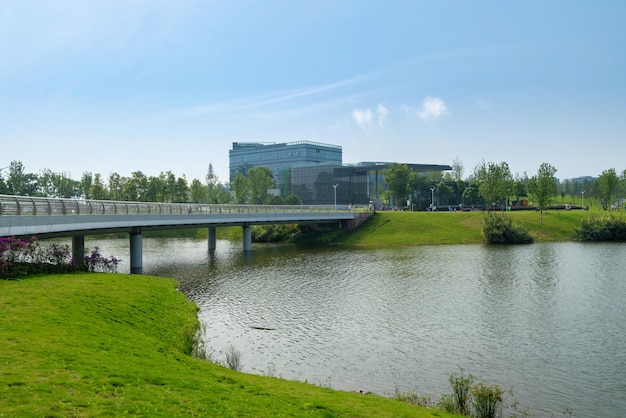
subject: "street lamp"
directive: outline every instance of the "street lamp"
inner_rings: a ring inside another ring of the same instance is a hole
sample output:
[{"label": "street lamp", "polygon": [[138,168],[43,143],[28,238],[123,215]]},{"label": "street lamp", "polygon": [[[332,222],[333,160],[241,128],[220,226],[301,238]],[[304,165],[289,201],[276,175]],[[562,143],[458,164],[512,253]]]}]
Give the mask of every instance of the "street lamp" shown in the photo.
[{"label": "street lamp", "polygon": [[434,209],[434,191],[436,188],[436,186],[432,186],[434,187],[431,187],[431,211],[435,210]]},{"label": "street lamp", "polygon": [[585,190],[581,190],[581,209],[585,210],[584,209],[584,196]]},{"label": "street lamp", "polygon": [[334,200],[335,212],[337,209],[337,188],[339,184],[335,184],[333,185],[334,191]]}]

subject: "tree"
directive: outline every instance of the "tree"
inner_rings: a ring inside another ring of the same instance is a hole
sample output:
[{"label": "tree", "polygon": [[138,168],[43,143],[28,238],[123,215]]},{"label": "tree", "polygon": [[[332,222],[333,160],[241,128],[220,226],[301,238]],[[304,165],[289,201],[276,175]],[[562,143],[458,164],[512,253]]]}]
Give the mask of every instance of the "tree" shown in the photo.
[{"label": "tree", "polygon": [[248,170],[248,180],[250,191],[251,204],[265,204],[269,201],[268,196],[268,190],[275,187],[272,171],[268,168],[263,166],[257,166]]},{"label": "tree", "polygon": [[619,179],[614,168],[612,168],[602,172],[602,173],[598,178],[596,182],[603,210],[607,210],[611,204],[612,199],[616,193],[619,183]]},{"label": "tree", "polygon": [[298,196],[294,194],[290,194],[286,196],[285,200],[285,204],[290,205],[299,205],[302,203],[301,202]]},{"label": "tree", "polygon": [[37,176],[32,173],[26,173],[23,164],[19,161],[14,160],[10,162],[9,172],[6,184],[10,194],[16,195],[33,196],[37,196]]},{"label": "tree", "polygon": [[497,164],[489,162],[488,164],[482,163],[482,167],[478,167],[478,179],[480,183],[479,190],[479,194],[484,198],[488,211],[491,210],[492,205],[496,203],[500,203],[504,211],[504,204],[503,200],[509,195],[513,180],[508,164],[504,162]]},{"label": "tree", "polygon": [[457,157],[453,160],[452,167],[452,172],[453,178],[456,182],[463,179],[464,171],[464,167],[462,161]]},{"label": "tree", "polygon": [[109,177],[109,195],[110,199],[115,200],[120,200],[121,188],[121,176],[117,173],[112,173]]},{"label": "tree", "polygon": [[86,199],[92,199],[91,192],[93,181],[93,176],[91,172],[84,172],[82,175],[80,183],[80,189],[79,187],[80,192],[85,198]]},{"label": "tree", "polygon": [[432,187],[432,184],[429,180],[427,176],[419,173],[415,171],[411,171],[409,178],[409,188],[414,197],[417,204],[419,210],[428,206],[430,201],[431,195],[430,187]]},{"label": "tree", "polygon": [[90,195],[92,199],[102,200],[106,198],[106,190],[100,174],[96,173],[91,184],[90,191]]},{"label": "tree", "polygon": [[188,200],[189,188],[184,174],[182,177],[177,177],[174,195],[174,202],[180,203],[189,201]]},{"label": "tree", "polygon": [[540,211],[540,223],[542,225],[543,213],[552,203],[552,199],[556,192],[556,181],[555,174],[557,170],[548,163],[542,163],[536,175],[531,178],[528,184],[529,190],[533,197]]},{"label": "tree", "polygon": [[404,203],[409,192],[409,180],[411,171],[406,164],[391,163],[389,167],[383,171],[384,180],[392,194],[395,200],[395,205],[400,207],[404,206]]},{"label": "tree", "polygon": [[190,186],[190,196],[191,202],[196,203],[207,203],[207,188],[197,179],[193,179]]},{"label": "tree", "polygon": [[237,173],[233,179],[231,186],[231,188],[234,193],[235,204],[244,204],[248,200],[249,192],[249,185],[248,180],[242,173]]}]

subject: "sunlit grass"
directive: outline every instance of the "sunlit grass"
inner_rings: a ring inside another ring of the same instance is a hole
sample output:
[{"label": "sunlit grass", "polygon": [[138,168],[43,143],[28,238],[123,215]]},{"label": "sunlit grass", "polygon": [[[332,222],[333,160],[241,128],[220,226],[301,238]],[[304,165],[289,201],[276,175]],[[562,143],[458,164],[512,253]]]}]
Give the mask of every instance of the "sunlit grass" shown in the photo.
[{"label": "sunlit grass", "polygon": [[86,274],[30,277],[22,281],[0,281],[0,417],[44,416],[48,417],[137,415],[142,416],[223,416],[240,417],[309,416],[410,417],[451,416],[439,411],[426,409],[382,397],[342,392],[303,383],[241,373],[185,355],[188,335],[197,329],[197,307],[175,289],[176,281],[156,277],[90,273]]},{"label": "sunlit grass", "polygon": [[[480,243],[484,242],[481,231],[484,212],[404,212],[382,211],[376,213],[368,222],[358,229],[342,238],[342,243],[367,247],[386,247],[414,245],[461,244]],[[580,219],[586,219],[597,211],[564,210],[551,210],[543,214],[543,224],[539,225],[540,215],[535,211],[515,211],[506,213],[513,218],[513,222],[526,227],[536,242],[574,240],[574,229],[580,225]]]}]

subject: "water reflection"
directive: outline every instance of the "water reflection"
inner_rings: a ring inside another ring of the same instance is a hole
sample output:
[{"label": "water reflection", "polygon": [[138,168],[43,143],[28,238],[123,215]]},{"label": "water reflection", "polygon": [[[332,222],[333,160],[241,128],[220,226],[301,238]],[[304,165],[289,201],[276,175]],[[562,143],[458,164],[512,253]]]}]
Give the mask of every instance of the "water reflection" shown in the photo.
[{"label": "water reflection", "polygon": [[[219,352],[232,344],[243,353],[244,372],[278,375],[348,390],[368,390],[384,394],[393,393],[395,386],[423,393],[450,393],[448,375],[462,367],[486,383],[514,389],[517,399],[536,416],[560,415],[570,407],[576,416],[626,416],[626,327],[624,323],[626,290],[626,246],[567,243],[505,247],[479,245],[418,247],[388,250],[358,250],[347,248],[299,249],[288,246],[255,247],[250,257],[242,257],[241,244],[218,241],[216,251],[210,255],[205,241],[145,239],[144,244],[144,273],[178,278],[182,290],[201,307],[200,317],[207,325],[207,343]],[[104,242],[99,246],[124,259],[126,240],[118,249],[115,242]]]}]

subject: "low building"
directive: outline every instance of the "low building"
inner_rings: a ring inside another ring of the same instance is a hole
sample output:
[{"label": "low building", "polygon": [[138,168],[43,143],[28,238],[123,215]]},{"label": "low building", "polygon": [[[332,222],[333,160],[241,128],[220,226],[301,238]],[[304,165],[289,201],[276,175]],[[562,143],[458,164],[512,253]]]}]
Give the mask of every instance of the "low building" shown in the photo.
[{"label": "low building", "polygon": [[[391,162],[362,162],[354,164],[342,164],[342,150],[340,146],[307,141],[298,141],[285,143],[233,143],[233,148],[229,151],[230,177],[231,184],[237,174],[247,175],[247,171],[251,168],[259,166],[267,167],[272,171],[277,188],[282,197],[295,193],[304,204],[335,204],[354,204],[363,205],[376,198],[386,189],[382,172],[390,166]],[[431,171],[447,171],[453,169],[448,165],[422,164],[406,163],[409,168],[425,174]]]}]

